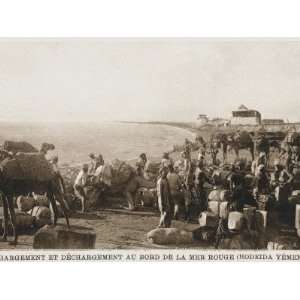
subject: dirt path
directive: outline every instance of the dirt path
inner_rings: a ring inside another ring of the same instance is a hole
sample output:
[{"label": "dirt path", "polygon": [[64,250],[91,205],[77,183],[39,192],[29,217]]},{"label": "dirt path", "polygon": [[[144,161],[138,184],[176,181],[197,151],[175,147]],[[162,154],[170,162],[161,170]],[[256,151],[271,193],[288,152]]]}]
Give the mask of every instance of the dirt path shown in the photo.
[{"label": "dirt path", "polygon": [[[146,241],[146,234],[157,226],[159,220],[159,216],[157,212],[149,211],[131,212],[119,209],[108,209],[106,210],[99,210],[91,213],[79,214],[73,214],[71,218],[71,225],[77,225],[94,228],[97,234],[96,243],[96,249],[134,249],[157,248],[169,248],[171,247],[161,246],[151,244]],[[5,242],[0,243],[0,249],[32,249],[34,231],[30,234],[21,234],[19,237],[19,242],[16,247],[12,246]],[[181,221],[173,221],[172,226],[178,228],[191,231],[199,226],[196,224],[188,224]],[[210,246],[200,242],[196,242],[190,245],[181,246],[186,247],[208,248]],[[64,224],[64,219],[60,219],[59,223]],[[176,248],[174,245],[172,248]]]}]

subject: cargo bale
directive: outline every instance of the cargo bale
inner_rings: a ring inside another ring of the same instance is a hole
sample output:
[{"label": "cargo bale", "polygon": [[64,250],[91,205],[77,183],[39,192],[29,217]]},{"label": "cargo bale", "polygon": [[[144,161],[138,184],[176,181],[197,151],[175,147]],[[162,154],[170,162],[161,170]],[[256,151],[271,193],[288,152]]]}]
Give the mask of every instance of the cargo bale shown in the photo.
[{"label": "cargo bale", "polygon": [[219,216],[211,212],[207,211],[204,212],[202,212],[199,217],[199,223],[200,227],[208,227],[213,228],[217,226],[219,221]]},{"label": "cargo bale", "polygon": [[33,197],[25,196],[18,196],[16,201],[17,207],[21,212],[26,212],[32,209],[36,204],[35,199]]},{"label": "cargo bale", "polygon": [[211,201],[220,201],[220,192],[222,192],[218,189],[215,189],[211,191],[208,196],[208,200]]},{"label": "cargo bale", "polygon": [[33,227],[35,219],[33,216],[29,215],[24,212],[20,212],[16,213],[16,225],[17,229],[21,230],[25,230],[30,228]]},{"label": "cargo bale", "polygon": [[192,232],[188,232],[184,230],[181,230],[177,228],[157,228],[147,233],[147,240],[151,243],[165,245],[174,245],[185,244],[189,244],[193,242]]},{"label": "cargo bale", "polygon": [[229,213],[228,222],[228,228],[229,230],[238,231],[241,229],[243,224],[244,218],[243,214],[239,212],[235,211]]},{"label": "cargo bale", "polygon": [[33,193],[33,197],[37,206],[42,206],[49,207],[50,203],[50,202],[47,196],[45,195],[41,195]]},{"label": "cargo bale", "polygon": [[70,229],[65,226],[61,225],[54,226],[46,225],[38,230],[34,236],[33,247],[35,249],[94,249],[96,240],[96,232],[92,228],[79,226],[72,226]]},{"label": "cargo bale", "polygon": [[116,159],[111,163],[112,173],[112,185],[121,185],[127,183],[130,179],[134,173],[134,171],[133,167],[128,164],[124,161],[123,161]]}]

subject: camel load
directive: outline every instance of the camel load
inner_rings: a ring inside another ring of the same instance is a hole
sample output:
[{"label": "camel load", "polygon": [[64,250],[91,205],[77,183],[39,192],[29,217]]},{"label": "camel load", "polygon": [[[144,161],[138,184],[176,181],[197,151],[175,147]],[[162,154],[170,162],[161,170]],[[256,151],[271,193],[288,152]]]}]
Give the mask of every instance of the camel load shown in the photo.
[{"label": "camel load", "polygon": [[132,166],[131,166],[127,163],[118,159],[116,159],[111,163],[112,171],[112,185],[121,185],[126,183],[130,180],[134,173],[134,170]]},{"label": "camel load", "polygon": [[12,153],[15,154],[19,152],[30,153],[34,153],[39,151],[33,146],[29,143],[24,141],[5,141],[3,145],[3,148],[4,150]]}]

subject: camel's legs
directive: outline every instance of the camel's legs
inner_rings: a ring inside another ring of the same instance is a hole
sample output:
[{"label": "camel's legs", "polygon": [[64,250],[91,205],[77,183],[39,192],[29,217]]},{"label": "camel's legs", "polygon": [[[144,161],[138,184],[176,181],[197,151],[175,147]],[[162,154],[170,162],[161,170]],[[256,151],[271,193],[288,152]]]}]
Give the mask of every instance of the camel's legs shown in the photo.
[{"label": "camel's legs", "polygon": [[61,206],[63,211],[63,213],[65,217],[68,228],[70,228],[69,218],[68,214],[68,210],[65,204],[65,202],[62,196],[63,195],[57,194],[55,196],[56,200],[57,199]]},{"label": "camel's legs", "polygon": [[56,227],[58,216],[58,210],[55,199],[54,200],[54,196],[52,191],[51,189],[48,193],[48,197],[50,201],[51,206],[53,211],[53,223]]},{"label": "camel's legs", "polygon": [[14,208],[13,197],[14,196],[11,195],[7,196],[7,202],[9,210],[12,226],[14,240],[10,243],[16,245],[17,243],[18,238],[16,226],[16,217]]},{"label": "camel's legs", "polygon": [[8,227],[8,217],[9,219],[8,208],[7,199],[5,195],[2,194],[1,196],[3,204],[3,208],[4,222],[4,226],[3,230],[2,241],[7,241]]},{"label": "camel's legs", "polygon": [[236,158],[239,159],[239,150],[240,149],[236,148],[235,149]]}]

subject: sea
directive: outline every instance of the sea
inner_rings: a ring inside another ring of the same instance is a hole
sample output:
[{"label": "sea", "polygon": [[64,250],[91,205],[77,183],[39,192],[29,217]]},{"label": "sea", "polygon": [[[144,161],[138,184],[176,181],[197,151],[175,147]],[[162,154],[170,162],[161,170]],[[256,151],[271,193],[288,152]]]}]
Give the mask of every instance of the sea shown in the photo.
[{"label": "sea", "polygon": [[77,122],[71,123],[67,123],[7,122],[0,122],[0,145],[6,140],[19,141],[26,141],[30,143],[38,149],[43,142],[51,143],[55,145],[56,149],[49,154],[49,156],[58,155],[60,164],[77,165],[89,161],[88,157],[89,153],[102,154],[106,161],[111,161],[116,158],[123,160],[133,160],[142,152],[147,153],[148,157],[153,158],[161,157],[162,153],[173,149],[173,145],[180,145],[184,143],[185,138],[193,139],[194,134],[188,130],[167,125],[140,123],[109,122],[97,123]]}]

